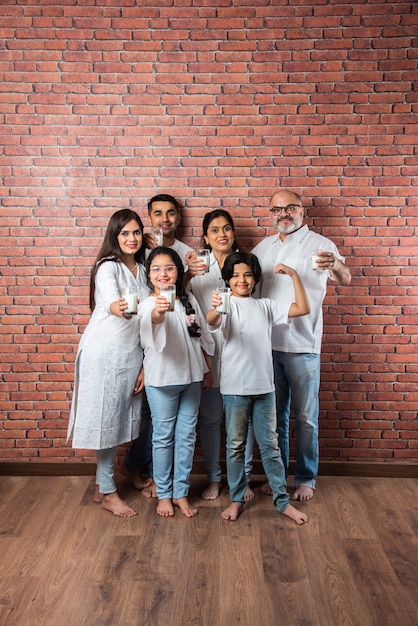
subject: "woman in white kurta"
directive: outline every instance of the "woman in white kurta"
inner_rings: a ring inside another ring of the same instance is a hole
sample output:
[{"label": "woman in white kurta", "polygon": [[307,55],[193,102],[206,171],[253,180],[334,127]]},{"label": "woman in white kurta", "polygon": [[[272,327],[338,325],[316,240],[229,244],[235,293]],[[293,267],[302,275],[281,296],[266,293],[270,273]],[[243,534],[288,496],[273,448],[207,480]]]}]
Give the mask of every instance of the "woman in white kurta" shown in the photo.
[{"label": "woman in white kurta", "polygon": [[[211,309],[212,291],[226,286],[221,274],[225,259],[237,248],[235,240],[233,219],[227,211],[221,209],[217,209],[204,215],[202,226],[203,232],[201,245],[210,250],[210,258],[209,271],[195,275],[190,281],[188,288],[194,295],[204,315]],[[204,389],[201,398],[199,416],[200,437],[208,480],[208,484],[202,493],[202,498],[211,500],[219,496],[221,481],[220,450],[221,434],[221,427],[224,412],[222,398],[219,387],[219,370],[222,340],[222,333],[214,333],[215,352],[212,358],[213,384],[210,389]],[[186,261],[190,258],[188,254]]]},{"label": "woman in white kurta", "polygon": [[128,305],[122,294],[127,290],[137,294],[139,299],[145,299],[149,293],[144,264],[143,225],[136,213],[125,209],[112,214],[103,243],[91,274],[90,303],[92,315],[80,341],[75,366],[75,382],[68,434],[72,439],[72,447],[96,450],[97,464],[95,502],[101,502],[104,508],[119,516],[129,516],[137,514],[117,494],[114,479],[114,461],[118,445],[131,441],[138,436],[141,412],[141,394],[143,383],[141,371],[143,354],[139,339],[139,315],[124,315]]},{"label": "woman in white kurta", "polygon": [[[198,415],[202,381],[211,384],[211,356],[214,350],[214,343],[205,323],[205,319],[194,297],[185,293],[183,289],[184,268],[182,261],[176,252],[166,247],[157,247],[150,254],[146,263],[153,292],[139,307],[141,322],[141,340],[144,350],[144,369],[147,398],[151,409],[153,428],[153,469],[158,501],[157,514],[163,517],[170,517],[174,515],[173,505],[177,505],[186,517],[194,517],[198,510],[188,502],[189,478],[192,467],[196,435],[196,424]],[[173,309],[169,309],[171,303],[163,296],[166,285],[175,285],[176,298]]]}]

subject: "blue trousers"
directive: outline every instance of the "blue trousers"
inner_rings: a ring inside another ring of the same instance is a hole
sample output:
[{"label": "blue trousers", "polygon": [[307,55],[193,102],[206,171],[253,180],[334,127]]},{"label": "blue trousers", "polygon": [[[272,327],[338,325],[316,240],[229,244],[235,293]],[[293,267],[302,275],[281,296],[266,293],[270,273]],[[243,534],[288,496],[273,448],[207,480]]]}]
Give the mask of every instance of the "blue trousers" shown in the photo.
[{"label": "blue trousers", "polygon": [[287,471],[289,463],[289,421],[291,403],[295,415],[296,433],[296,458],[295,481],[296,486],[303,485],[315,488],[315,479],[318,473],[319,457],[318,431],[320,370],[320,355],[316,354],[292,353],[273,351],[273,359],[276,395],[277,425],[278,438],[283,460]]},{"label": "blue trousers", "polygon": [[286,489],[286,476],[277,439],[276,426],[275,393],[271,393],[247,396],[223,395],[225,412],[227,437],[226,446],[227,476],[231,501],[243,503],[247,484],[245,469],[245,450],[249,420],[252,421],[255,437],[259,447],[261,458],[266,475],[273,493],[273,504],[279,512],[283,512],[289,504],[289,496]]},{"label": "blue trousers", "polygon": [[202,447],[205,464],[205,468],[209,481],[221,482],[220,453],[221,427],[223,416],[223,402],[219,387],[213,387],[202,392],[200,404],[199,420],[200,434],[200,439]]},{"label": "blue trousers", "polygon": [[198,416],[201,391],[201,382],[195,382],[191,384],[159,387],[147,386],[146,391],[151,410],[153,427],[152,443],[153,447],[153,471],[158,499],[173,498],[178,499],[188,495],[190,485],[189,480],[193,462],[196,437],[196,425]]}]

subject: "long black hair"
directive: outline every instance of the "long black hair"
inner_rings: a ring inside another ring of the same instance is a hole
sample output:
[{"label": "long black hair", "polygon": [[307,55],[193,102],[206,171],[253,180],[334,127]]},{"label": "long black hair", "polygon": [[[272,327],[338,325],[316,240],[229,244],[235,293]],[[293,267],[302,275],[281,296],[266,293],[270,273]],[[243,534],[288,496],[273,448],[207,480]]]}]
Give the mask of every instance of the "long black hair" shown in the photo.
[{"label": "long black hair", "polygon": [[[150,280],[150,269],[154,258],[160,254],[169,256],[172,260],[177,270],[177,279],[175,284],[176,288],[176,294],[178,297],[185,310],[186,315],[191,315],[197,313],[189,301],[188,295],[184,289],[184,266],[180,257],[176,251],[171,248],[163,246],[158,246],[150,252],[147,260],[146,267],[149,286],[152,290],[153,286]],[[188,332],[191,337],[199,337],[200,335],[198,324],[195,321],[188,326]]]},{"label": "long black hair", "polygon": [[[95,307],[95,278],[99,267],[103,262],[112,260],[113,261],[121,262],[122,254],[118,241],[118,236],[126,224],[132,220],[136,221],[143,235],[143,224],[141,219],[135,211],[128,209],[123,209],[114,213],[110,218],[104,238],[103,242],[91,271],[90,280],[90,308],[92,312]],[[135,262],[144,264],[145,258],[145,241],[143,240],[141,247],[134,255]]]}]

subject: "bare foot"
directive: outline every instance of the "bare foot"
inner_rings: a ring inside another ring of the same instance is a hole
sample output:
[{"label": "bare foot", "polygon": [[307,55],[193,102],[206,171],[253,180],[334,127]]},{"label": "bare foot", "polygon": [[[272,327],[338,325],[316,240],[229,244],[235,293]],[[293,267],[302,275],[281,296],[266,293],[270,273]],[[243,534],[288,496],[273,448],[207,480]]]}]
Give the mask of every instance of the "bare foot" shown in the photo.
[{"label": "bare foot", "polygon": [[314,490],[312,488],[305,485],[301,485],[296,488],[295,492],[291,495],[291,500],[306,501],[311,500],[314,494]]},{"label": "bare foot", "polygon": [[115,515],[121,517],[132,517],[137,515],[137,512],[129,506],[126,502],[122,500],[116,492],[104,495],[103,494],[102,508],[111,512]]},{"label": "bare foot", "polygon": [[220,484],[222,483],[215,481],[210,481],[205,489],[202,493],[202,498],[208,500],[214,500],[218,498],[220,491]]},{"label": "bare foot", "polygon": [[249,502],[253,500],[255,498],[255,494],[253,490],[248,483],[247,486],[244,496],[244,500],[245,502]]},{"label": "bare foot", "polygon": [[262,485],[261,490],[262,493],[266,495],[271,496],[273,495],[273,491],[270,486],[269,482],[266,482],[266,483]]},{"label": "bare foot", "polygon": [[159,501],[157,507],[157,515],[161,516],[162,517],[170,517],[174,516],[174,510],[172,502],[170,498],[165,498],[160,500]]},{"label": "bare foot", "polygon": [[104,495],[99,491],[99,487],[97,484],[95,488],[95,493],[93,499],[95,503],[102,503]]},{"label": "bare foot", "polygon": [[173,497],[173,503],[174,505],[179,507],[184,516],[190,518],[195,516],[198,514],[198,510],[196,508],[192,508],[189,503],[187,497],[180,497],[182,498],[174,499]]},{"label": "bare foot", "polygon": [[121,474],[122,474],[129,479],[136,489],[141,490],[148,487],[152,484],[152,477],[150,477],[143,479],[141,475],[133,471],[126,467],[127,466],[122,465],[119,470]]},{"label": "bare foot", "polygon": [[308,516],[305,514],[299,511],[294,507],[292,505],[288,505],[288,507],[283,511],[282,512],[283,515],[287,516],[292,519],[298,524],[301,525],[308,522]]},{"label": "bare foot", "polygon": [[142,495],[143,495],[148,498],[157,498],[156,487],[156,485],[153,479],[151,477],[150,481],[151,480],[150,484],[142,489]]},{"label": "bare foot", "polygon": [[231,502],[229,506],[221,513],[221,517],[225,520],[236,521],[244,509],[244,505],[239,502]]}]

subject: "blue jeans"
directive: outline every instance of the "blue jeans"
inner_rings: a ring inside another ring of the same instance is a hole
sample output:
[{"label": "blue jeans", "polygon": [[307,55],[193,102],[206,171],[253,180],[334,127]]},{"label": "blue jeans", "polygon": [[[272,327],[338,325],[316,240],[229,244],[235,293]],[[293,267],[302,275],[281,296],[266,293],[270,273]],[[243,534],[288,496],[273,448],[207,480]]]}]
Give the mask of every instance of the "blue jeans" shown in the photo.
[{"label": "blue jeans", "polygon": [[288,353],[273,351],[273,361],[276,392],[277,428],[278,438],[283,460],[287,471],[289,463],[289,421],[291,403],[295,415],[296,435],[296,457],[295,486],[304,485],[315,489],[315,479],[318,473],[319,453],[318,431],[320,371],[320,354]]},{"label": "blue jeans", "polygon": [[117,447],[106,449],[96,450],[96,460],[97,464],[96,475],[96,485],[98,485],[100,493],[107,495],[116,492],[116,487],[114,479],[114,462],[117,451]]},{"label": "blue jeans", "polygon": [[227,435],[226,448],[227,476],[231,502],[244,503],[244,496],[247,486],[245,470],[245,450],[249,420],[252,421],[255,437],[259,447],[264,470],[273,492],[273,504],[279,512],[283,512],[289,504],[289,496],[286,489],[286,482],[285,471],[277,441],[276,425],[275,394],[271,393],[247,396],[229,395],[223,395],[226,420],[226,429]]},{"label": "blue jeans", "polygon": [[202,447],[205,464],[205,468],[209,481],[221,482],[220,453],[221,427],[223,416],[223,405],[222,398],[219,387],[214,387],[202,392],[200,404],[199,420],[200,432],[200,439]]},{"label": "blue jeans", "polygon": [[144,470],[146,477],[153,477],[152,456],[152,422],[150,409],[145,390],[142,395],[141,418],[140,430],[138,438],[133,441],[124,460],[124,466],[140,475]]},{"label": "blue jeans", "polygon": [[253,468],[253,452],[255,439],[253,426],[251,420],[248,425],[248,430],[245,451],[245,469],[247,485],[251,482],[251,476]]},{"label": "blue jeans", "polygon": [[192,468],[196,436],[196,429],[201,391],[201,382],[195,382],[190,384],[159,387],[147,386],[146,391],[152,415],[153,431],[152,441],[153,447],[153,471],[158,499],[173,498],[177,499],[188,495],[190,483],[189,478]]}]

